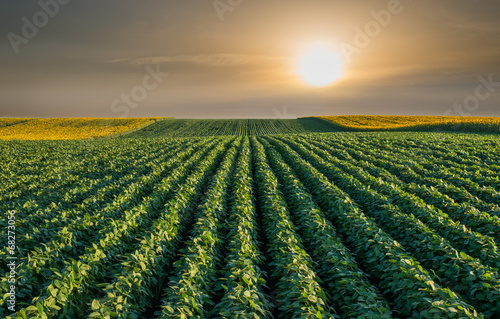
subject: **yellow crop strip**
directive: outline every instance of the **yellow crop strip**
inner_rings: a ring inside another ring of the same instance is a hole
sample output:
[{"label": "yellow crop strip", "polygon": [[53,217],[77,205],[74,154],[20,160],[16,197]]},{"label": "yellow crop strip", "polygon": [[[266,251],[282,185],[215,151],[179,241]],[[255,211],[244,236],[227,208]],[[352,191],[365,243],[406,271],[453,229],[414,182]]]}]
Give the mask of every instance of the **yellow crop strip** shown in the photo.
[{"label": "yellow crop strip", "polygon": [[385,116],[363,115],[348,115],[344,116],[323,116],[317,117],[334,125],[349,129],[364,130],[395,130],[409,128],[420,128],[424,129],[441,128],[452,128],[460,126],[465,127],[476,127],[480,126],[485,128],[489,131],[498,131],[500,127],[500,118],[496,117],[463,117],[441,116]]},{"label": "yellow crop strip", "polygon": [[2,127],[9,126],[17,124],[28,121],[31,119],[23,118],[0,118],[0,128]]},{"label": "yellow crop strip", "polygon": [[132,130],[137,129],[163,118],[132,118],[128,119],[108,118],[60,118],[38,119],[10,119],[4,118],[0,120],[0,140],[73,140],[97,138],[123,133]]}]

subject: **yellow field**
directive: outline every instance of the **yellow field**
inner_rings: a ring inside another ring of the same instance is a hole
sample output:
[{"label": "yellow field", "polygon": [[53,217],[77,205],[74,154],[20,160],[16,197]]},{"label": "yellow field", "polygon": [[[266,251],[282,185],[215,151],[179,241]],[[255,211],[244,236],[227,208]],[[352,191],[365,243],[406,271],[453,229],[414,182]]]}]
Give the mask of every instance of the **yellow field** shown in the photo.
[{"label": "yellow field", "polygon": [[132,130],[137,129],[163,118],[134,118],[128,119],[106,118],[62,118],[40,119],[12,119],[2,118],[0,121],[0,140],[71,140],[97,138],[123,133]]},{"label": "yellow field", "polygon": [[323,116],[317,117],[331,124],[336,127],[357,130],[395,130],[410,129],[429,130],[440,129],[447,130],[497,132],[500,130],[500,118],[496,117],[463,117],[441,116],[383,116],[361,115],[349,115],[347,116]]},{"label": "yellow field", "polygon": [[23,118],[0,118],[0,128],[3,127],[16,124],[30,120],[31,119]]}]

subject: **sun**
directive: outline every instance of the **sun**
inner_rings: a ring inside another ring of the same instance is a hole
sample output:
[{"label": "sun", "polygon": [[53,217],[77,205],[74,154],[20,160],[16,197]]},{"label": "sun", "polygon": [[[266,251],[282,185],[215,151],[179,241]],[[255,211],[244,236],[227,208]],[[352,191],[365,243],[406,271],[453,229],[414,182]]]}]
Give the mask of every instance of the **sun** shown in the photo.
[{"label": "sun", "polygon": [[297,67],[297,72],[305,83],[312,86],[321,87],[330,85],[341,77],[342,77],[342,70],[343,66],[342,59],[339,53],[335,52],[330,45],[322,43],[311,45],[302,53],[298,60]]}]

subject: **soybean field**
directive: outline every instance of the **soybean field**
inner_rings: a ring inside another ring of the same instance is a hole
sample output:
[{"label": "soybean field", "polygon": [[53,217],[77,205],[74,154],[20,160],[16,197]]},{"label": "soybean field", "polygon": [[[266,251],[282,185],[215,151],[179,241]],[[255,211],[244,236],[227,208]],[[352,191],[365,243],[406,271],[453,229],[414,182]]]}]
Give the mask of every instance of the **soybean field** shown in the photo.
[{"label": "soybean field", "polygon": [[[497,135],[399,132],[338,133],[229,136],[140,138],[70,141],[0,141],[2,239],[15,230],[15,244],[2,249],[0,317],[11,318],[500,318],[500,230],[500,140]],[[9,309],[12,272],[6,258],[15,257],[15,312]],[[169,119],[146,127],[168,123]]]},{"label": "soybean field", "polygon": [[329,132],[338,131],[330,123],[317,118],[304,118],[302,119],[200,119],[171,119],[160,121],[141,130],[136,131],[126,135],[129,138],[147,138],[170,137],[221,136],[235,135],[246,136],[258,135],[281,134],[290,134],[320,132]]}]

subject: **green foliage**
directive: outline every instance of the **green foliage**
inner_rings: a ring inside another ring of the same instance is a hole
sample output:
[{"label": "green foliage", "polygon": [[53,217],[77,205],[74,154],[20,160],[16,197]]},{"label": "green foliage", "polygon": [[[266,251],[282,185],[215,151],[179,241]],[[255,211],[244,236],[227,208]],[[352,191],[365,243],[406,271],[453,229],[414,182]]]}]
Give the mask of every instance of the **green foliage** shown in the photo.
[{"label": "green foliage", "polygon": [[500,141],[495,136],[455,134],[381,133],[268,134],[303,132],[302,120],[196,122],[170,130],[176,134],[257,135],[263,136],[135,139],[111,139],[95,141],[0,142],[0,208],[0,233],[7,240],[8,210],[16,209],[16,314],[6,308],[11,297],[7,259],[10,250],[1,248],[0,318],[321,318],[497,318],[500,314],[500,253],[498,249],[500,219]]},{"label": "green foliage", "polygon": [[[318,265],[316,271],[323,281],[331,301],[341,312],[343,318],[355,317],[360,318],[392,318],[388,304],[373,285],[369,283],[366,275],[359,268],[349,250],[345,247],[333,226],[324,216],[319,207],[315,204],[311,195],[293,173],[292,169],[285,163],[280,155],[270,145],[267,141],[262,140],[273,168],[278,173],[278,177],[282,184],[288,202],[301,234]],[[351,291],[357,291],[353,295]]]},{"label": "green foliage", "polygon": [[163,120],[149,126],[141,130],[125,135],[126,138],[176,137],[215,136],[237,135],[244,136],[275,134],[291,134],[317,132],[330,132],[334,131],[331,126],[320,120],[311,118],[309,119],[252,119],[218,120]]},{"label": "green foliage", "polygon": [[338,317],[334,310],[330,310],[326,301],[327,298],[323,289],[320,285],[320,280],[314,270],[311,258],[303,248],[301,241],[290,218],[284,198],[278,188],[278,182],[267,162],[263,146],[254,138],[252,138],[252,146],[255,169],[258,196],[263,215],[265,232],[270,241],[268,249],[271,259],[270,265],[272,269],[271,277],[276,278],[277,294],[276,303],[285,318],[313,318],[317,313],[322,318],[331,318]]},{"label": "green foliage", "polygon": [[[452,291],[441,287],[435,282],[433,277],[427,270],[423,268],[415,258],[407,254],[401,246],[385,232],[372,220],[366,217],[348,195],[332,183],[309,163],[299,157],[297,153],[281,142],[272,140],[281,152],[289,164],[297,168],[297,173],[303,180],[324,209],[328,216],[341,231],[362,261],[364,266],[371,274],[379,279],[381,288],[392,297],[395,303],[395,308],[405,316],[412,316],[416,313],[425,318],[432,318],[436,315],[441,318],[454,317],[478,317],[477,312]],[[310,158],[317,156],[298,144],[305,154],[311,154]]]}]

